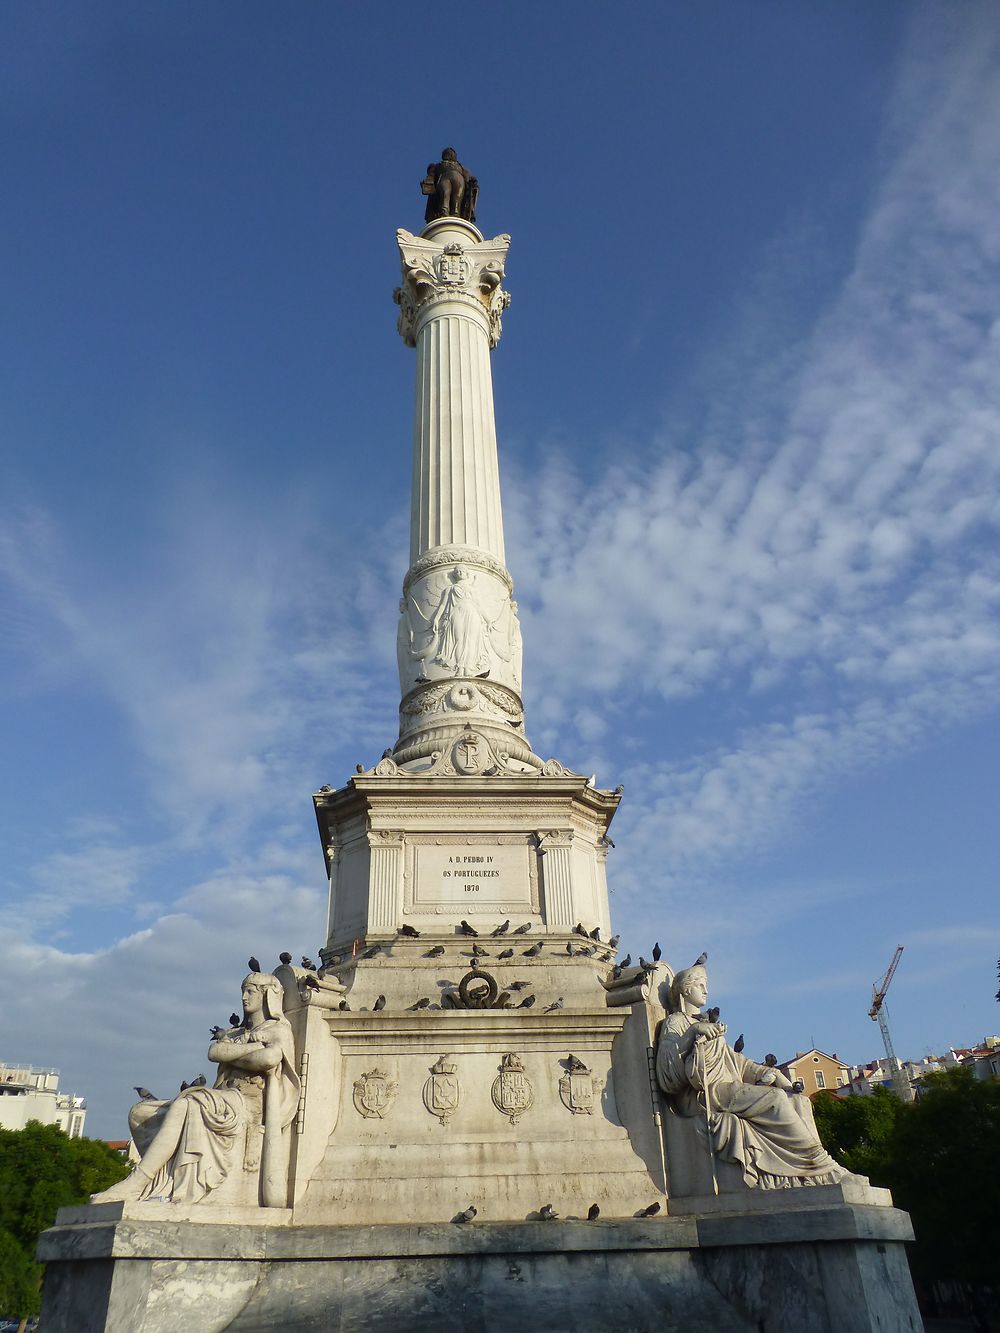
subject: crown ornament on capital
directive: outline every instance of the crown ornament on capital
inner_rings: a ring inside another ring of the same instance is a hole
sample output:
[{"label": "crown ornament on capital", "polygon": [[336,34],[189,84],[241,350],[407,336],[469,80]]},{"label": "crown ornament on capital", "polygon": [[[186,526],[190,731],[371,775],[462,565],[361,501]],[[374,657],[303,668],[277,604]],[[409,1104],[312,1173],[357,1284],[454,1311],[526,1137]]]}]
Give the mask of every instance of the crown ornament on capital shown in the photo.
[{"label": "crown ornament on capital", "polygon": [[448,217],[432,221],[419,238],[402,227],[396,231],[402,266],[402,285],[394,291],[394,300],[401,307],[397,328],[407,346],[415,347],[420,327],[434,312],[435,307],[463,305],[483,319],[491,348],[497,346],[502,332],[501,315],[510,303],[510,295],[502,286],[510,236],[504,233],[486,241],[474,226],[462,219]]}]

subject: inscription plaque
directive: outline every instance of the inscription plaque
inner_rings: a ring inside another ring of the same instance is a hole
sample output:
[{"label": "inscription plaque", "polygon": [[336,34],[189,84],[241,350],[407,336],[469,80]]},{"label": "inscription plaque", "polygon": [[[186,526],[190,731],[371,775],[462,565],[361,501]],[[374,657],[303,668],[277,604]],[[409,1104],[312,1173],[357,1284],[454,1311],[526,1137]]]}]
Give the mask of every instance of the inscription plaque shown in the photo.
[{"label": "inscription plaque", "polygon": [[518,909],[531,910],[531,891],[528,846],[492,843],[455,843],[424,845],[415,847],[413,909],[445,907],[476,910]]}]

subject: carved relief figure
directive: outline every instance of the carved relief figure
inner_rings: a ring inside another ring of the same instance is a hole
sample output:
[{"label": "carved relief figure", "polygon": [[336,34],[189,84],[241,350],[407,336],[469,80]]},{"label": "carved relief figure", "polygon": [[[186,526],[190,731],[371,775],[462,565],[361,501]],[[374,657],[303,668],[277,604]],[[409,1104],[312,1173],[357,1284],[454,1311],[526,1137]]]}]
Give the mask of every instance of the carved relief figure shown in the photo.
[{"label": "carved relief figure", "polygon": [[[426,641],[422,647],[410,649],[412,656],[425,661],[429,660],[451,674],[465,676],[488,675],[491,660],[488,636],[492,626],[483,613],[476,594],[475,577],[459,566],[449,572],[448,581],[430,618],[425,617],[416,602],[411,597],[411,605],[425,624]],[[415,636],[411,629],[411,643]]]},{"label": "carved relief figure", "polygon": [[478,182],[464,166],[458,162],[455,148],[447,147],[442,152],[442,161],[429,164],[426,177],[421,184],[421,191],[428,199],[425,214],[425,222],[430,222],[438,217],[453,216],[461,217],[470,222],[475,223],[475,211],[478,194]]},{"label": "carved relief figure", "polygon": [[697,1118],[709,1136],[710,1151],[721,1160],[737,1163],[742,1169],[744,1184],[751,1188],[769,1189],[833,1183],[849,1175],[822,1147],[813,1121],[811,1105],[804,1095],[792,1093],[792,1084],[779,1071],[753,1062],[731,1048],[725,1040],[726,1024],[710,1021],[698,1010],[707,1001],[707,971],[698,964],[676,974],[670,989],[671,1012],[663,1023],[656,1056],[656,1075],[661,1088],[671,1096],[678,1114]]},{"label": "carved relief figure", "polygon": [[208,1058],[220,1067],[213,1087],[188,1087],[171,1101],[148,1098],[134,1105],[129,1115],[130,1131],[142,1158],[130,1177],[91,1199],[95,1202],[163,1198],[194,1204],[216,1190],[233,1171],[241,1168],[260,1175],[260,1201],[266,1206],[284,1206],[288,1148],[287,1131],[296,1114],[300,1084],[295,1067],[292,1028],[283,1015],[281,983],[271,974],[251,972],[242,984],[244,1024],[220,1033],[209,1047]]}]

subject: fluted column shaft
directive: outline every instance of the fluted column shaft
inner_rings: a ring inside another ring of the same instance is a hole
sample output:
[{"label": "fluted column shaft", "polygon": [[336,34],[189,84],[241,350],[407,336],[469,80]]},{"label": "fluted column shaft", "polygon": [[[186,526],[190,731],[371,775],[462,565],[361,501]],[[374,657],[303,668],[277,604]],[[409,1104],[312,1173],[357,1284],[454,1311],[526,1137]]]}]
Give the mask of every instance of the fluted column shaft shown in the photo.
[{"label": "fluted column shaft", "polygon": [[419,322],[416,338],[416,370],[410,564],[432,548],[452,545],[479,548],[504,563],[504,549],[488,326],[485,315],[466,302],[438,300]]}]

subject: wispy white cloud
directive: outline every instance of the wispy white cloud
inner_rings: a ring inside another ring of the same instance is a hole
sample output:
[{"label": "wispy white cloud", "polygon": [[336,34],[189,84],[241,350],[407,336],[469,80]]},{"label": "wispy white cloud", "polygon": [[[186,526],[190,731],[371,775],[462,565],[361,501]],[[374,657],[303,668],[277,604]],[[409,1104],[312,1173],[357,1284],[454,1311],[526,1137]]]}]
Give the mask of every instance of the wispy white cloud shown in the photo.
[{"label": "wispy white cloud", "polygon": [[[1000,517],[1000,224],[998,31],[984,22],[978,36],[939,42],[937,31],[918,30],[890,113],[879,180],[859,232],[853,267],[799,345],[780,349],[781,377],[749,355],[755,338],[775,347],[765,309],[746,314],[736,377],[715,359],[702,379],[715,396],[715,424],[696,442],[669,428],[629,459],[620,452],[602,477],[586,480],[564,455],[548,458],[539,477],[512,479],[513,549],[519,551],[534,740],[589,768],[609,751],[588,720],[601,712],[621,739],[641,730],[651,708],[663,711],[663,736],[685,700],[712,695],[724,738],[702,751],[633,766],[627,789],[640,809],[621,818],[644,873],[643,846],[656,847],[676,873],[690,873],[778,836],[805,794],[921,742],[936,728],[994,708],[1000,679],[1000,565],[995,546]],[[770,722],[751,725],[743,718],[749,694]],[[783,260],[808,265],[807,253],[790,245]]]}]

